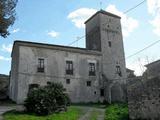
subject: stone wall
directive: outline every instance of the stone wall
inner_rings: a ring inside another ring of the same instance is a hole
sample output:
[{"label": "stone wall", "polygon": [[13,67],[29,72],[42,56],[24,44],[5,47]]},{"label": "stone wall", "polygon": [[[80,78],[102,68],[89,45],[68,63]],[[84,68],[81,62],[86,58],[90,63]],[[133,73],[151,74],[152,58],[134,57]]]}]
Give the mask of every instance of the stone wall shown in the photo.
[{"label": "stone wall", "polygon": [[159,120],[160,118],[160,76],[159,76],[152,78],[148,79],[147,77],[143,77],[131,79],[128,82],[127,90],[128,96],[128,101],[129,113],[130,119],[137,120],[137,119],[154,120]]},{"label": "stone wall", "polygon": [[0,74],[0,100],[5,99],[7,98],[8,94],[8,90],[9,80],[9,76]]}]

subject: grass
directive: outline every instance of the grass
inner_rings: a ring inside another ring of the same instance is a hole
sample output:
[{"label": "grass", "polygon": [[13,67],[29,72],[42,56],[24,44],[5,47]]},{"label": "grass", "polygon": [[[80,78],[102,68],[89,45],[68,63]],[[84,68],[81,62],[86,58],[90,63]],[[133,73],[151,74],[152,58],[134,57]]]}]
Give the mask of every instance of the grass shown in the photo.
[{"label": "grass", "polygon": [[46,116],[37,116],[32,114],[22,113],[14,111],[12,111],[8,112],[3,115],[4,119],[5,120],[76,120],[83,114],[81,109],[76,107],[71,106],[71,107],[68,108],[67,112],[57,113],[59,114],[54,114]]},{"label": "grass", "polygon": [[106,109],[105,114],[105,120],[128,120],[128,109],[127,104],[113,104],[109,105]]},{"label": "grass", "polygon": [[102,113],[99,112],[101,111],[93,110],[90,115],[89,118],[89,120],[97,120],[98,115]]},{"label": "grass", "polygon": [[82,106],[87,107],[102,108],[106,108],[106,104],[102,103],[75,103],[71,105],[76,106],[81,106],[84,107]]}]

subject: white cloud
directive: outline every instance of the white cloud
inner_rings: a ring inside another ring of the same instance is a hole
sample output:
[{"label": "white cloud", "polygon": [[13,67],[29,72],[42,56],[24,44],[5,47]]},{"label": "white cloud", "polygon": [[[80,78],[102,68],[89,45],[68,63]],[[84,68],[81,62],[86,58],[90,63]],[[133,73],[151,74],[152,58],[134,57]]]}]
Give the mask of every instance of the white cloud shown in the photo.
[{"label": "white cloud", "polygon": [[[137,20],[131,17],[129,17],[118,10],[115,5],[109,5],[106,9],[106,11],[111,12],[111,13],[116,14],[122,17],[122,27],[123,35],[125,36],[129,36],[130,33],[134,31],[132,30],[135,30],[138,26],[139,25]],[[76,27],[80,28],[84,28],[84,22],[95,13],[98,11],[96,9],[88,8],[81,8],[79,9],[78,9],[72,12],[68,15],[68,19],[69,19],[74,23]]]},{"label": "white cloud", "polygon": [[140,58],[136,60],[135,60],[132,62],[126,62],[126,67],[130,69],[136,71],[134,73],[138,76],[142,75],[143,73],[146,69],[147,68],[143,65],[146,65],[148,63],[147,59],[143,58],[140,59]]},{"label": "white cloud", "polygon": [[6,61],[10,61],[11,59],[12,58],[3,57],[5,56],[0,56],[0,60]]},{"label": "white cloud", "polygon": [[12,33],[16,33],[20,31],[20,30],[21,29],[17,28],[13,30]]},{"label": "white cloud", "polygon": [[78,9],[70,13],[67,18],[71,20],[75,25],[76,27],[80,28],[84,28],[85,27],[84,22],[95,13],[98,11],[96,9],[88,8],[81,8],[79,9]]},{"label": "white cloud", "polygon": [[153,19],[149,21],[152,26],[154,27],[153,32],[159,36],[160,36],[160,0],[147,0],[148,12],[150,14],[153,16]]},{"label": "white cloud", "polygon": [[12,49],[13,44],[12,46],[12,44],[7,45],[3,44],[2,47],[2,51],[5,51],[11,53]]},{"label": "white cloud", "polygon": [[47,34],[52,37],[54,38],[60,35],[59,34],[59,33],[55,31],[51,30],[53,31],[48,32]]},{"label": "white cloud", "polygon": [[126,15],[122,12],[117,9],[115,5],[110,5],[106,8],[106,12],[107,11],[117,15],[121,17],[122,29],[123,35],[126,37],[130,35],[130,33],[134,31],[139,25],[138,20],[135,19]]}]

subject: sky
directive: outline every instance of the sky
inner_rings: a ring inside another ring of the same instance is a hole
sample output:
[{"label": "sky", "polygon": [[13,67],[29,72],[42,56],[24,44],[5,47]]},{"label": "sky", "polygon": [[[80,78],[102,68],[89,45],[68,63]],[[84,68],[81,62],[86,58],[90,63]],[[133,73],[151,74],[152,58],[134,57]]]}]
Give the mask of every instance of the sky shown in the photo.
[{"label": "sky", "polygon": [[[16,20],[13,26],[10,27],[9,30],[11,34],[6,38],[0,37],[0,74],[9,74],[11,63],[11,53],[13,44],[15,40],[19,40],[37,42],[53,44],[64,45],[68,45],[77,39],[85,35],[85,29],[84,22],[98,10],[102,9],[115,14],[121,16],[121,21],[122,27],[125,57],[129,56],[151,44],[156,41],[160,39],[160,0],[147,0],[142,4],[138,7],[134,9],[126,14],[123,13],[134,6],[143,1],[144,0],[45,0],[19,0],[16,9]],[[131,69],[134,70],[136,75],[141,75],[145,69],[144,65],[156,60],[160,59],[159,49],[160,47],[160,43],[158,43],[153,46],[138,54],[126,60],[126,66]],[[72,46],[77,47],[85,47],[85,38],[84,38],[73,44]]]}]

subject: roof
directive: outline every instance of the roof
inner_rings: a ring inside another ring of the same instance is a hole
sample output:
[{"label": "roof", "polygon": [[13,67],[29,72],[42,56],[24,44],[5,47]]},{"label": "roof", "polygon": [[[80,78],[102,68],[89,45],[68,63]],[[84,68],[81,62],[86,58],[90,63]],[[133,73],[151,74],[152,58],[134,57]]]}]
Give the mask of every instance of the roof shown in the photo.
[{"label": "roof", "polygon": [[102,10],[98,11],[87,20],[86,19],[85,24],[89,21],[95,16],[100,13],[110,16],[115,17],[121,19],[121,17],[112,13]]},{"label": "roof", "polygon": [[127,68],[126,67],[126,71],[129,72],[133,72],[135,71]]},{"label": "roof", "polygon": [[154,64],[159,63],[160,65],[160,60],[157,60],[155,61],[145,65],[147,67],[148,67]]},{"label": "roof", "polygon": [[1,74],[0,73],[0,77],[9,77],[9,75]]},{"label": "roof", "polygon": [[[85,48],[73,47],[67,46],[57,45],[51,44],[41,43],[35,42],[23,41],[18,40],[14,41],[13,49],[15,46],[16,45],[20,46],[35,47],[40,48],[51,49],[63,51],[72,52],[80,53],[84,54],[97,55],[101,55],[101,52],[97,51],[89,50]],[[13,53],[14,48],[12,51]]]}]

